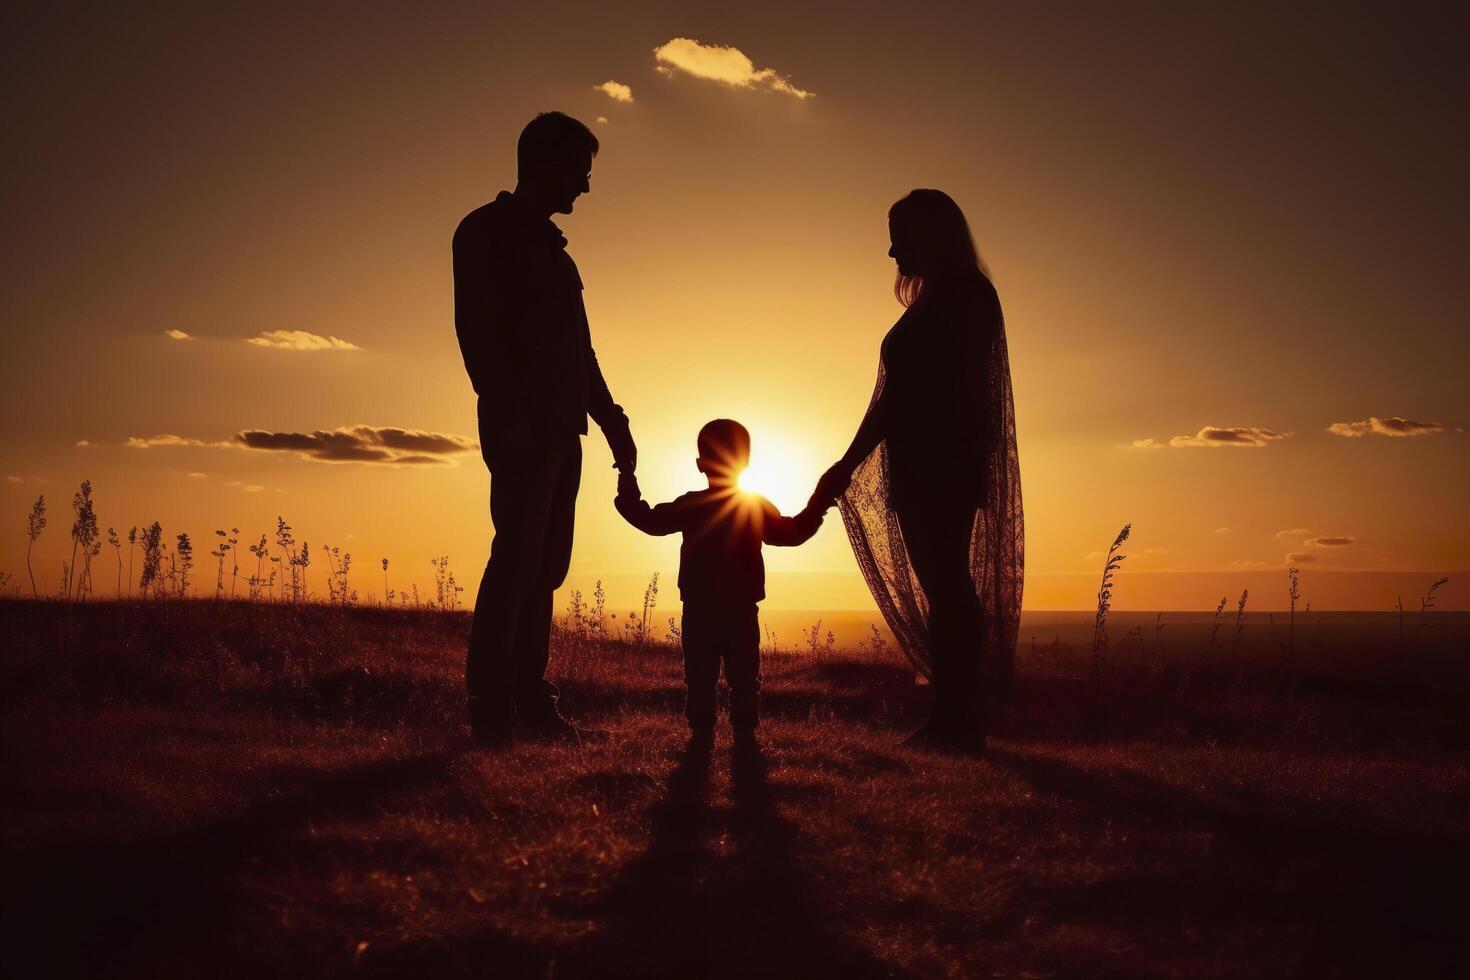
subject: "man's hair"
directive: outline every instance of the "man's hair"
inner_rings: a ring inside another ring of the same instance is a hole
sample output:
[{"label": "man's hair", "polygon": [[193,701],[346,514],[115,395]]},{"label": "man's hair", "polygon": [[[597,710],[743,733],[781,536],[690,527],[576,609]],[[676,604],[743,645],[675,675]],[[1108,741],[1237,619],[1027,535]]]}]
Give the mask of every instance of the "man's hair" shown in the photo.
[{"label": "man's hair", "polygon": [[595,157],[600,147],[597,138],[585,124],[560,112],[553,111],[539,114],[525,126],[518,140],[517,153],[518,169],[523,174],[533,172],[550,164],[561,163],[585,151]]},{"label": "man's hair", "polygon": [[742,424],[730,419],[716,419],[703,426],[698,435],[697,442],[699,457],[706,461],[732,466],[747,462],[750,454],[750,434]]}]

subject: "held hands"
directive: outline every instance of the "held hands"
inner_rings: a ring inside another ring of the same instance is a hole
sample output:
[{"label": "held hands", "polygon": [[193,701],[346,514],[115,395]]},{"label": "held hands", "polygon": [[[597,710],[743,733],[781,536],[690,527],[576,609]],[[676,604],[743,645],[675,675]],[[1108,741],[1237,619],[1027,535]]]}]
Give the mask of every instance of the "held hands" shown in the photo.
[{"label": "held hands", "polygon": [[641,491],[633,469],[630,465],[624,469],[620,469],[617,481],[617,499],[622,500],[638,500],[641,496]]},{"label": "held hands", "polygon": [[835,504],[837,498],[847,491],[850,485],[852,477],[852,469],[840,461],[827,470],[819,480],[809,506],[820,506],[823,510]]}]

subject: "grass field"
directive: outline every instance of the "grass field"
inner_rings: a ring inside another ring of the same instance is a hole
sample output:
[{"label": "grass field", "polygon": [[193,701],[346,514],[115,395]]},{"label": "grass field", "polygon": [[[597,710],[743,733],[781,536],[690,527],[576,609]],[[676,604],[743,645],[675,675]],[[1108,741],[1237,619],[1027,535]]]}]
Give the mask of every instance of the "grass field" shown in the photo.
[{"label": "grass field", "polygon": [[3,715],[3,971],[6,976],[644,976],[1465,976],[1470,853],[1470,618],[1444,614],[1400,633],[1395,617],[1300,616],[1290,657],[1258,616],[1236,642],[1228,625],[1207,655],[1209,618],[1114,617],[1114,648],[1096,675],[1090,667],[1090,620],[1031,616],[1023,627],[1017,686],[984,759],[962,759],[896,747],[923,713],[925,691],[893,655],[769,656],[761,757],[732,756],[725,729],[710,760],[685,751],[677,652],[559,636],[552,662],[567,713],[608,737],[582,746],[527,745],[499,753],[469,749],[460,723],[464,614],[200,601],[79,604],[0,602]]}]

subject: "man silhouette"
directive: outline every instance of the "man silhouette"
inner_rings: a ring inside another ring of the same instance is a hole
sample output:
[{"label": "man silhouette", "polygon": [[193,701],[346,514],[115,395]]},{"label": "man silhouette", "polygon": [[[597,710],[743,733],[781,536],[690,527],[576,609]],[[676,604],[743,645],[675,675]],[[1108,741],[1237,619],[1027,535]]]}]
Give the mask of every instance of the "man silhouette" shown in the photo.
[{"label": "man silhouette", "polygon": [[575,198],[590,191],[590,170],[599,142],[584,123],[551,111],[531,120],[519,137],[517,186],[464,217],[453,238],[453,258],[456,331],[467,372],[478,397],[478,424],[483,456],[491,475],[490,511],[495,530],[491,553],[478,593],[469,643],[466,678],[472,736],[478,744],[502,745],[516,736],[575,738],[578,731],[557,712],[557,689],[545,679],[554,593],[569,571],[575,503],[581,472],[581,442],[589,414],[603,430],[618,468],[631,473],[637,453],[624,412],[612,399],[592,348],[578,270],[551,215],[572,213]]}]

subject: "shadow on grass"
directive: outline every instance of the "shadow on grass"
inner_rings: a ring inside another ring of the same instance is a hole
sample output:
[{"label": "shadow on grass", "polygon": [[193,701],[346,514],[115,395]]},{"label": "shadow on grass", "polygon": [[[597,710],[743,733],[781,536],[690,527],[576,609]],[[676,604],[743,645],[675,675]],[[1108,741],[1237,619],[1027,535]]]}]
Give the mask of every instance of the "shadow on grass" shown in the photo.
[{"label": "shadow on grass", "polygon": [[603,924],[598,936],[556,964],[557,977],[885,977],[897,975],[890,967],[863,954],[839,935],[833,911],[821,904],[801,869],[798,828],[779,813],[777,802],[783,791],[769,780],[767,760],[755,743],[738,744],[731,754],[731,807],[710,810],[706,805],[710,779],[711,753],[691,743],[668,778],[665,795],[646,812],[652,835],[647,850],[623,869],[610,892],[586,912]]},{"label": "shadow on grass", "polygon": [[5,851],[4,929],[5,976],[266,976],[302,970],[303,961],[321,960],[319,974],[344,961],[342,950],[287,950],[279,946],[279,923],[259,923],[260,943],[242,934],[260,914],[248,905],[240,880],[257,861],[297,849],[293,833],[315,821],[364,817],[389,797],[414,791],[444,778],[453,753],[442,752],[366,764],[332,772],[306,767],[282,767],[265,781],[274,788],[268,797],[234,815],[183,831],[140,838]]},{"label": "shadow on grass", "polygon": [[1181,835],[1208,831],[1215,839],[1191,873],[1138,871],[1082,885],[1037,890],[1024,902],[1054,921],[1094,923],[1132,931],[1145,929],[1149,946],[1184,948],[1188,936],[1211,930],[1227,933],[1256,921],[1300,931],[1309,937],[1299,972],[1282,963],[1282,970],[1313,976],[1468,975],[1470,954],[1463,941],[1464,882],[1470,879],[1470,858],[1461,841],[1297,821],[1263,813],[1251,813],[1133,773],[1089,771],[1056,758],[995,748],[986,757],[1026,780],[1040,792],[1068,799],[1083,807],[1084,834],[1110,828],[1115,835],[1137,827],[1139,839],[1156,838],[1160,830],[1176,829]]}]

